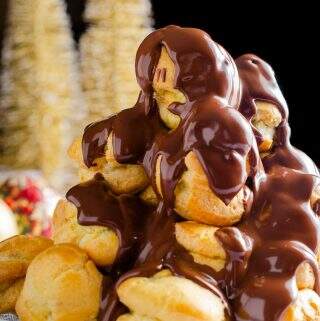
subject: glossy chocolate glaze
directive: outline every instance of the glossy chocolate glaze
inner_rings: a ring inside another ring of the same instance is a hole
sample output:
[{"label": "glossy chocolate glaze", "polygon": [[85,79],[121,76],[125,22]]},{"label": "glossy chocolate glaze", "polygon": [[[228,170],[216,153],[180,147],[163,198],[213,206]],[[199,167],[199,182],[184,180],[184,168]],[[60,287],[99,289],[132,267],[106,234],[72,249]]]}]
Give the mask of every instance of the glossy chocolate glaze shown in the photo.
[{"label": "glossy chocolate glaze", "polygon": [[[294,301],[298,291],[295,278],[295,272],[300,264],[307,261],[312,266],[316,279],[315,291],[319,291],[319,275],[317,259],[315,254],[319,243],[319,219],[311,208],[310,201],[312,192],[319,182],[319,178],[314,176],[283,167],[274,166],[261,182],[259,191],[255,196],[253,207],[250,215],[237,226],[242,233],[252,240],[252,250],[245,276],[235,289],[235,295],[232,301],[232,305],[236,320],[245,320],[268,321],[279,320],[282,313],[289,304]],[[230,260],[228,264],[233,264],[234,258],[232,255]]]},{"label": "glossy chocolate glaze", "polygon": [[277,83],[274,72],[271,66],[256,55],[250,54],[245,54],[236,59],[236,63],[242,84],[242,98],[239,110],[250,122],[256,113],[256,109],[255,100],[260,100],[269,102],[275,104],[278,108],[283,118],[283,121],[287,121],[288,117],[288,107],[284,97]]},{"label": "glossy chocolate glaze", "polygon": [[[91,166],[94,159],[100,157],[107,140],[107,136],[112,130],[114,156],[119,163],[134,163],[143,164],[156,190],[155,179],[157,157],[161,156],[161,183],[165,201],[173,207],[174,189],[185,168],[184,157],[192,150],[197,154],[207,176],[211,189],[227,204],[241,190],[248,176],[246,169],[246,160],[250,158],[252,173],[257,165],[257,157],[248,157],[249,153],[254,154],[256,150],[254,138],[247,123],[233,107],[238,105],[240,97],[240,82],[234,61],[226,51],[201,30],[171,26],[154,32],[143,41],[138,50],[136,60],[136,72],[138,82],[142,90],[138,102],[133,108],[122,111],[117,115],[106,120],[92,124],[86,129],[83,138],[83,152],[85,165]],[[160,55],[161,45],[165,45],[176,69],[175,87],[186,95],[187,100],[186,104],[171,104],[170,110],[181,117],[181,122],[178,128],[172,132],[165,131],[157,113],[157,107],[153,99],[152,83],[157,63]]]},{"label": "glossy chocolate glaze", "polygon": [[[276,80],[274,72],[270,65],[255,55],[251,54],[246,54],[236,59],[236,63],[242,83],[242,98],[239,111],[251,122],[256,113],[256,108],[255,101],[266,101],[275,105],[282,115],[282,120],[279,126],[277,127],[272,150],[262,161],[267,172],[275,165],[279,165],[303,171],[312,174],[319,175],[317,167],[309,157],[301,151],[291,145],[290,140],[290,128],[288,122],[288,107]],[[257,129],[252,126],[254,130],[258,144],[261,142],[261,135]]]},{"label": "glossy chocolate glaze", "polygon": [[82,142],[82,149],[85,164],[89,167],[94,166],[94,160],[104,156],[108,137],[112,131],[113,139],[113,150],[116,160],[120,163],[136,163],[141,164],[143,160],[146,150],[152,146],[155,134],[160,133],[164,130],[159,118],[157,109],[151,93],[147,93],[141,92],[136,105],[132,108],[123,110],[118,114],[107,119],[90,124],[85,130]]},{"label": "glossy chocolate glaze", "polygon": [[[160,166],[162,196],[168,208],[174,208],[174,190],[176,185],[185,169],[184,159],[189,152],[195,152],[205,172],[212,191],[228,204],[233,198],[244,186],[249,175],[256,173],[257,159],[254,137],[247,123],[234,108],[226,106],[214,97],[210,96],[204,99],[183,106],[187,113],[176,130],[157,136],[151,149],[146,154],[144,166],[148,174],[153,180],[155,190],[157,189],[155,182],[156,165],[158,157],[162,156]],[[249,162],[251,171],[247,172],[247,161]]]},{"label": "glossy chocolate glaze", "polygon": [[219,286],[219,282],[223,282],[223,277],[224,273],[216,273],[209,267],[195,263],[191,255],[181,246],[177,242],[175,236],[175,223],[180,220],[176,214],[169,211],[161,201],[158,207],[146,221],[145,238],[141,245],[139,254],[137,257],[134,268],[124,274],[112,285],[106,288],[104,296],[110,298],[102,302],[99,319],[103,321],[116,321],[118,316],[125,312],[125,308],[118,300],[116,293],[117,285],[129,278],[134,277],[150,277],[164,269],[170,270],[173,275],[186,277],[203,287],[209,290],[219,297],[225,306],[226,316],[231,318],[232,314],[231,308],[225,297],[224,293]]},{"label": "glossy chocolate glaze", "polygon": [[[295,280],[295,271],[300,264],[307,261],[312,267],[317,280],[315,290],[319,293],[319,273],[315,255],[319,241],[318,201],[311,208],[310,199],[312,191],[319,182],[316,167],[303,153],[293,148],[289,143],[288,108],[275,79],[273,71],[269,65],[253,55],[246,55],[237,59],[241,82],[234,62],[228,53],[201,30],[171,26],[154,32],[144,40],[138,50],[136,60],[136,73],[141,92],[136,105],[106,120],[89,125],[85,130],[82,147],[85,164],[89,167],[94,166],[96,159],[104,156],[108,136],[112,133],[114,156],[119,163],[144,165],[152,186],[157,190],[155,172],[157,160],[161,155],[161,193],[157,191],[160,203],[156,209],[146,209],[135,196],[117,196],[111,193],[101,174],[88,182],[73,187],[66,197],[78,207],[78,223],[86,225],[102,225],[113,229],[119,237],[120,245],[116,263],[106,271],[100,312],[98,320],[113,321],[128,310],[119,302],[116,291],[117,285],[127,278],[135,276],[151,276],[163,269],[169,269],[174,275],[187,278],[201,285],[220,297],[225,306],[227,319],[241,321],[279,321],[287,306],[294,301],[298,291]],[[176,242],[175,235],[175,223],[181,220],[174,210],[174,189],[182,174],[186,169],[184,158],[191,150],[196,154],[208,179],[210,189],[227,204],[247,184],[253,191],[252,206],[247,205],[247,213],[236,226],[221,228],[215,234],[227,253],[226,267],[218,273],[209,267],[195,263],[191,255]],[[168,132],[160,118],[153,94],[152,81],[154,77],[164,80],[167,73],[155,73],[162,44],[166,47],[175,67],[175,87],[186,96],[186,104],[174,103],[168,108],[182,119],[177,129]],[[259,143],[259,132],[253,132],[249,122],[255,114],[255,99],[266,100],[275,104],[283,116],[272,152],[263,162],[267,173],[262,168],[255,137]],[[237,107],[246,119],[238,112]]]},{"label": "glossy chocolate glaze", "polygon": [[119,240],[119,250],[117,256],[116,263],[121,263],[127,259],[139,243],[143,235],[142,227],[148,212],[148,207],[142,204],[138,197],[124,194],[119,196],[113,194],[110,190],[106,182],[101,174],[96,174],[94,178],[88,181],[72,187],[67,193],[66,198],[76,206],[78,210],[78,220],[79,224],[89,226],[104,226],[110,228],[116,232]]}]

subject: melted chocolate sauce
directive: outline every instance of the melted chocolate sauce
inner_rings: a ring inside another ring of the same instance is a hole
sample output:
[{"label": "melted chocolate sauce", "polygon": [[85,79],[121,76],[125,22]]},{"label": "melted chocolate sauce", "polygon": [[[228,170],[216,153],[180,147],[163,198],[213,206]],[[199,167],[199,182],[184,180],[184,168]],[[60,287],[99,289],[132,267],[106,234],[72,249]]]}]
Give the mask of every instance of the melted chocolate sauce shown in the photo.
[{"label": "melted chocolate sauce", "polygon": [[319,216],[320,216],[320,199],[318,199],[313,206],[313,209],[315,213]]},{"label": "melted chocolate sauce", "polygon": [[246,54],[236,59],[236,63],[242,84],[242,98],[239,110],[250,122],[256,113],[256,109],[255,100],[260,100],[269,102],[277,106],[285,122],[288,118],[288,109],[287,104],[277,83],[274,72],[271,66],[260,58],[251,54]]},{"label": "melted chocolate sauce", "polygon": [[[156,162],[161,155],[161,196],[158,190],[159,204],[157,209],[146,208],[135,196],[113,194],[100,174],[92,180],[74,187],[67,193],[67,199],[77,206],[79,223],[85,225],[100,225],[110,227],[117,233],[120,244],[116,263],[106,271],[98,321],[114,321],[127,310],[119,301],[116,291],[117,285],[126,279],[135,276],[149,277],[163,269],[169,269],[174,275],[188,278],[220,297],[226,308],[226,314],[230,320],[245,321],[277,321],[290,303],[294,301],[298,291],[295,280],[295,271],[302,262],[310,262],[317,280],[315,289],[319,294],[319,273],[315,256],[319,239],[318,202],[311,209],[310,202],[311,193],[318,182],[318,172],[312,161],[291,146],[289,141],[288,108],[275,79],[273,71],[269,65],[256,56],[245,55],[237,59],[241,82],[234,62],[228,53],[201,30],[171,26],[154,32],[145,39],[138,50],[136,60],[137,80],[142,90],[135,106],[105,120],[91,124],[86,128],[82,143],[84,162],[89,167],[94,166],[96,159],[104,156],[108,137],[112,132],[114,156],[120,164],[142,164],[156,192]],[[174,210],[174,190],[186,167],[184,159],[189,152],[194,152],[202,165],[212,191],[228,204],[241,189],[251,185],[254,194],[251,209],[236,226],[221,228],[215,234],[227,253],[226,267],[218,273],[209,267],[195,263],[191,255],[177,243],[175,236],[175,223],[181,220]],[[165,46],[175,66],[175,87],[186,96],[186,104],[174,103],[168,108],[182,119],[177,129],[168,132],[160,118],[153,94],[152,81],[154,76],[164,80],[167,74],[159,72],[155,75],[156,66],[160,56],[161,46]],[[283,119],[277,130],[275,143],[271,154],[263,159],[266,175],[263,170],[257,150],[256,140],[262,139],[254,127],[254,135],[249,123],[256,113],[255,100],[265,100],[275,104],[279,108]]]},{"label": "melted chocolate sauce", "polygon": [[[227,301],[223,292],[218,285],[223,279],[223,273],[217,273],[207,266],[195,263],[191,255],[181,246],[177,242],[175,236],[175,223],[180,220],[175,214],[169,212],[162,201],[158,207],[149,218],[146,224],[146,237],[141,247],[140,253],[136,260],[135,267],[127,273],[121,276],[113,286],[109,286],[106,294],[110,299],[105,301],[101,307],[100,316],[102,321],[116,321],[118,316],[122,313],[124,308],[122,304],[118,302],[116,291],[117,285],[129,278],[134,277],[150,277],[164,269],[170,270],[173,275],[186,277],[203,287],[209,290],[219,297],[225,305],[226,315],[231,318],[232,314],[231,308]],[[158,230],[161,226],[161,231]]]},{"label": "melted chocolate sauce", "polygon": [[[197,154],[207,176],[212,190],[227,204],[243,187],[248,176],[246,165],[248,154],[256,150],[254,138],[248,125],[239,113],[228,106],[238,106],[240,99],[240,82],[234,61],[226,51],[201,30],[171,26],[154,32],[145,39],[138,50],[136,60],[136,71],[138,83],[142,89],[139,100],[133,108],[122,111],[117,115],[104,121],[91,124],[85,131],[83,138],[83,152],[85,165],[92,166],[95,158],[101,157],[109,134],[113,132],[113,149],[116,160],[120,163],[132,163],[143,164],[156,191],[155,178],[157,158],[162,154],[161,169],[161,183],[165,201],[173,208],[174,189],[185,168],[184,159],[188,152],[193,151]],[[186,104],[172,104],[171,111],[180,116],[182,121],[176,130],[168,133],[163,130],[163,126],[158,116],[157,107],[152,98],[153,94],[152,82],[159,57],[160,57],[161,45],[165,45],[175,65],[176,74],[175,86],[186,95],[187,100]],[[251,168],[255,168],[257,157],[251,157]]]},{"label": "melted chocolate sauce", "polygon": [[253,247],[253,240],[244,233],[241,232],[239,228],[233,227],[225,227],[216,231],[215,235],[223,246],[227,254],[228,259],[224,271],[222,280],[220,280],[220,284],[225,291],[227,298],[230,300],[234,299],[239,293],[238,289],[240,282],[244,277],[247,270]]},{"label": "melted chocolate sauce", "polygon": [[[224,106],[219,100],[209,96],[207,98],[185,106],[186,109],[190,109],[187,115],[176,130],[170,132],[156,137],[153,147],[146,153],[144,165],[146,170],[150,177],[153,177],[154,187],[156,191],[155,176],[157,159],[161,154],[161,163],[160,167],[163,198],[168,208],[174,208],[174,190],[182,174],[186,170],[184,159],[189,152],[194,152],[197,156],[206,174],[211,188],[227,205],[233,198],[244,186],[248,177],[248,173],[246,167],[250,152],[255,151],[253,144],[255,144],[254,138],[247,122],[239,114],[234,108]],[[250,164],[252,169],[256,167],[256,158],[252,158]]]},{"label": "melted chocolate sauce", "polygon": [[[283,167],[275,166],[261,183],[259,193],[256,194],[252,210],[249,216],[237,226],[239,230],[253,241],[253,248],[245,276],[240,283],[236,290],[237,293],[232,304],[236,320],[277,321],[285,309],[295,298],[297,291],[295,272],[299,265],[306,261],[312,266],[317,282],[315,289],[319,292],[319,272],[315,253],[318,247],[320,234],[319,219],[311,208],[310,199],[313,190],[319,182],[319,178],[314,176]],[[230,261],[233,262],[233,256]]]},{"label": "melted chocolate sauce", "polygon": [[94,160],[104,156],[108,137],[112,131],[113,137],[113,150],[116,160],[120,163],[142,163],[145,151],[152,145],[155,135],[163,131],[163,126],[159,119],[158,112],[151,94],[141,92],[137,102],[133,108],[124,110],[116,115],[104,120],[92,123],[85,129],[82,142],[82,147],[84,162],[88,167],[94,166]]},{"label": "melted chocolate sauce", "polygon": [[319,176],[319,171],[316,165],[310,158],[310,157],[300,150],[291,145],[289,140],[290,134],[290,129],[288,125],[284,123],[283,127],[278,128],[274,146],[271,152],[266,156],[262,160],[265,169],[268,173],[273,167],[278,165],[289,168],[299,170],[306,173]]},{"label": "melted chocolate sauce", "polygon": [[[251,122],[257,112],[256,108],[255,101],[266,101],[275,105],[282,115],[282,120],[279,126],[277,127],[274,141],[272,151],[262,160],[267,172],[274,166],[279,165],[316,175],[319,175],[319,171],[311,159],[301,151],[291,145],[290,140],[290,128],[288,124],[288,106],[277,83],[274,72],[271,66],[260,58],[251,54],[246,54],[236,59],[236,63],[239,73],[242,85],[242,98],[239,111]],[[261,133],[252,125],[258,145],[261,143]]]},{"label": "melted chocolate sauce", "polygon": [[124,194],[119,196],[114,195],[110,190],[106,182],[101,174],[96,174],[94,178],[84,183],[82,183],[71,188],[66,195],[67,199],[77,207],[78,211],[78,220],[79,224],[89,226],[102,226],[110,228],[116,232],[120,243],[116,263],[125,261],[127,265],[128,257],[135,248],[143,236],[142,226],[148,211],[148,208],[140,202],[138,197]]}]

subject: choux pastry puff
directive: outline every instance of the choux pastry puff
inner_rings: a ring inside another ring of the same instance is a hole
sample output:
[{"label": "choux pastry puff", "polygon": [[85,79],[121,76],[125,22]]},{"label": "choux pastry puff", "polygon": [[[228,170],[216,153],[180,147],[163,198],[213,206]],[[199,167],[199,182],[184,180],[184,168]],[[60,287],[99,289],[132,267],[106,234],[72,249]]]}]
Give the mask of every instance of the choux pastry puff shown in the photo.
[{"label": "choux pastry puff", "polygon": [[59,244],[49,248],[37,256],[32,262],[28,269],[25,282],[23,288],[16,305],[16,311],[21,321],[40,321],[44,320],[61,321],[65,320],[72,321],[95,321],[98,314],[102,277],[92,261],[88,258],[87,254],[75,246],[68,244]]},{"label": "choux pastry puff", "polygon": [[16,302],[24,283],[25,276],[29,265],[36,256],[43,251],[52,246],[53,242],[43,237],[27,236],[19,235],[0,242],[0,313],[14,311]]},{"label": "choux pastry puff", "polygon": [[[69,190],[65,198],[58,203],[53,216],[53,240],[19,235],[0,243],[0,312],[15,312],[21,321],[312,321],[320,321],[319,271],[320,227],[319,219],[320,177],[277,162],[270,170],[266,169],[262,159],[265,153],[272,153],[278,139],[277,134],[287,115],[273,99],[253,99],[254,114],[247,115],[240,105],[241,99],[253,91],[255,82],[245,84],[232,57],[206,33],[198,29],[170,26],[153,32],[143,41],[137,52],[136,73],[141,90],[137,105],[98,123],[102,126],[98,132],[85,130],[82,138],[76,140],[69,150],[69,154],[79,168],[80,183]],[[207,163],[222,165],[211,166],[210,171],[229,183],[218,189],[210,179]],[[265,92],[275,88],[275,77],[263,83]],[[249,77],[254,72],[259,79],[260,71],[251,60]],[[281,92],[277,91],[277,99],[286,106]],[[133,154],[138,143],[139,157],[128,157]],[[261,62],[264,67],[273,75],[272,67]],[[89,164],[85,149],[90,147],[91,147]],[[123,118],[129,130],[121,128]],[[170,200],[167,191],[173,186]],[[223,193],[233,196],[229,199],[223,197]],[[219,163],[210,163],[215,156]],[[176,163],[181,171],[174,172]],[[135,126],[137,118],[142,126]],[[179,139],[171,139],[176,132]],[[201,126],[204,117],[206,126]],[[187,130],[195,133],[188,136]],[[139,140],[144,135],[148,138]]]},{"label": "choux pastry puff", "polygon": [[[194,152],[190,152],[185,158],[185,162],[187,169],[182,176],[175,190],[175,210],[182,216],[187,219],[191,219],[203,223],[216,225],[218,226],[231,225],[240,220],[242,215],[245,211],[245,202],[248,196],[244,187],[227,206],[222,200],[213,193],[209,186],[207,178],[198,159]],[[171,112],[168,108],[173,102],[184,103],[186,99],[182,92],[174,87],[175,66],[165,46],[162,46],[159,61],[156,68],[153,84],[155,95],[161,118],[167,127],[173,130],[178,127],[180,121],[180,117]],[[156,178],[158,191],[161,195],[160,170],[161,155],[157,162],[157,167]],[[164,82],[160,74],[166,70],[166,77]],[[152,199],[149,194],[146,198]]]}]

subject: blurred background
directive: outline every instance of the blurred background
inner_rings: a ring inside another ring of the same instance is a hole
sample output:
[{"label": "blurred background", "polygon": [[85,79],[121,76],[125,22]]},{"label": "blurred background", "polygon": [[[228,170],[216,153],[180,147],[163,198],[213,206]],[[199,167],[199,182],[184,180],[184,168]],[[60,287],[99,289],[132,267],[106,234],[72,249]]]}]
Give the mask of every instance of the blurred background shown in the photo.
[{"label": "blurred background", "polygon": [[285,8],[269,1],[264,3],[242,1],[236,5],[230,2],[155,0],[0,0],[0,46],[1,50],[0,77],[0,201],[0,239],[15,232],[50,235],[50,216],[57,200],[76,179],[74,169],[66,156],[68,146],[82,131],[85,124],[131,106],[135,101],[138,91],[134,74],[134,55],[139,43],[152,29],[172,24],[202,28],[227,49],[235,58],[241,54],[251,52],[260,56],[271,64],[275,70],[278,80],[289,105],[293,144],[311,156],[316,162],[320,162],[320,153],[318,140],[318,83],[316,75],[319,71],[316,9],[310,4],[298,5],[292,4]]}]

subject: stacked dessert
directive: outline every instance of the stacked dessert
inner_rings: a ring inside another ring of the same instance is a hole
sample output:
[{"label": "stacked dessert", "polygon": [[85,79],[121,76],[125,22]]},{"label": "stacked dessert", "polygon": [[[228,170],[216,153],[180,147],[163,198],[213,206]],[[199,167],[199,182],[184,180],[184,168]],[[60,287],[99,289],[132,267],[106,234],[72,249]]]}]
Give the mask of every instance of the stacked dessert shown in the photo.
[{"label": "stacked dessert", "polygon": [[[17,295],[16,311],[21,321],[94,321],[221,321],[225,320],[272,321],[289,321],[320,320],[320,297],[318,257],[320,240],[320,180],[317,168],[309,157],[291,145],[287,104],[277,84],[272,67],[255,55],[244,55],[235,60],[202,30],[170,26],[151,33],[139,47],[136,59],[136,75],[141,91],[135,106],[109,118],[87,126],[82,138],[71,146],[70,155],[79,165],[81,183],[68,191],[66,198],[59,203],[54,215],[54,245],[47,244],[40,254],[35,253],[28,268],[21,293]],[[7,260],[7,270],[14,269],[10,264],[19,248],[10,246],[16,239],[8,239],[0,252],[0,279],[7,283],[6,292],[17,280],[16,273],[6,278],[1,269],[1,261]],[[21,281],[26,270],[25,265],[18,276]],[[25,243],[35,241],[29,238]]]}]

